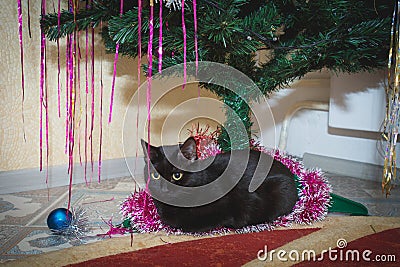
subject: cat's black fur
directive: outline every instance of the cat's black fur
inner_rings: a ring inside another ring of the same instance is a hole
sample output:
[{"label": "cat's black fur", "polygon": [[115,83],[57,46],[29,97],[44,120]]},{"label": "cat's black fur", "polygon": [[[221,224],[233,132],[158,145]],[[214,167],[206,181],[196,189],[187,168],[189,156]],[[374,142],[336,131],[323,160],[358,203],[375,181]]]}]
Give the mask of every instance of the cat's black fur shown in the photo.
[{"label": "cat's black fur", "polygon": [[[187,232],[199,232],[206,231],[220,227],[236,228],[263,223],[270,222],[280,216],[291,212],[298,198],[297,191],[293,175],[288,168],[278,161],[273,160],[272,166],[269,172],[264,174],[265,179],[259,187],[253,192],[249,192],[249,185],[261,155],[259,151],[250,150],[247,166],[240,180],[234,188],[221,198],[211,203],[196,207],[179,207],[166,204],[156,199],[153,200],[162,221],[166,224]],[[167,190],[161,185],[170,183],[186,187],[194,187],[207,184],[218,178],[226,168],[231,156],[230,152],[217,155],[211,164],[206,169],[196,172],[183,171],[172,165],[166,158],[166,153],[178,161],[182,161],[183,156],[190,161],[185,160],[186,164],[196,164],[197,160],[196,145],[194,138],[189,138],[182,144],[178,146],[170,146],[150,147],[149,156],[151,163],[150,172],[157,176],[156,172],[160,174],[162,178],[157,180],[150,178],[149,185],[150,193],[156,190],[165,194],[173,194],[173,197],[179,197],[179,192],[172,192]],[[142,144],[146,160],[145,173],[147,173],[147,154],[148,144],[142,140]],[[271,156],[263,154],[262,160],[266,158],[272,161]],[[182,176],[178,181],[173,179],[173,174],[177,177]],[[233,168],[239,168],[241,164],[235,164]],[[232,173],[242,173],[239,169]],[[242,151],[238,151],[240,156]]]}]

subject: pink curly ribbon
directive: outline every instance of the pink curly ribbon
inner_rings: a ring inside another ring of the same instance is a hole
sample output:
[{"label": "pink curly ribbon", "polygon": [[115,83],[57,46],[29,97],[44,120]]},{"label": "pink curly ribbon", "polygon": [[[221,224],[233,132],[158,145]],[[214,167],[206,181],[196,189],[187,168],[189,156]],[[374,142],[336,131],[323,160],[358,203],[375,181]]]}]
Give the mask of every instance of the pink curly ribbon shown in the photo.
[{"label": "pink curly ribbon", "polygon": [[[112,222],[112,218],[110,218],[110,220],[106,222],[104,219],[102,219],[104,223],[105,223],[109,226],[109,230],[104,234],[97,234],[97,236],[103,237],[107,236],[110,238],[114,235],[123,235],[126,233],[132,233],[132,231],[130,229],[124,228],[121,226],[114,226]],[[130,237],[133,238],[133,237],[134,236]],[[132,241],[131,242],[132,244]]]},{"label": "pink curly ribbon", "polygon": [[160,22],[159,31],[159,42],[158,53],[159,57],[158,64],[158,72],[161,73],[162,71],[162,61],[163,49],[162,45],[163,41],[162,39],[163,33],[163,29],[162,22],[163,24],[162,15],[163,4],[161,0],[159,2],[159,24]]},{"label": "pink curly ribbon", "polygon": [[184,89],[187,81],[187,64],[186,59],[187,49],[186,30],[184,15],[184,8],[185,0],[182,0],[181,5],[182,24],[183,40],[183,57],[184,71],[184,79],[182,89]]},{"label": "pink curly ribbon", "polygon": [[[114,61],[113,77],[112,82],[111,98],[110,103],[109,119],[108,121],[110,124],[112,119],[112,115],[114,96],[115,83],[116,73],[116,66],[118,61],[119,49],[120,44],[118,41],[116,44],[116,49]],[[120,17],[122,17],[123,11],[123,0],[120,0]]]}]

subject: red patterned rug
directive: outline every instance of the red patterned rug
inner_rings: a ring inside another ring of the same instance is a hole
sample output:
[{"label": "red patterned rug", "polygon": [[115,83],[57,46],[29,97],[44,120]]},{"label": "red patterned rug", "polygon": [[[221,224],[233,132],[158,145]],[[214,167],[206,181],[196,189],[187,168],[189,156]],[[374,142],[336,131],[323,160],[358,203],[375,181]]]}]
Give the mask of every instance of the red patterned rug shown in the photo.
[{"label": "red patterned rug", "polygon": [[[400,266],[400,228],[396,228],[369,235],[363,237],[348,243],[349,244],[344,243],[339,247],[333,249],[337,251],[330,255],[328,253],[323,256],[323,260],[317,262],[315,261],[304,261],[296,265],[297,267],[310,266],[314,266],[318,263],[325,267],[330,266],[343,266],[344,263],[347,266]],[[321,255],[317,255],[316,259],[321,258]]]},{"label": "red patterned rug", "polygon": [[257,253],[267,245],[269,250],[280,247],[291,241],[302,237],[319,230],[319,228],[313,228],[311,229],[293,229],[261,232],[257,233],[237,234],[215,237],[206,238],[197,240],[162,245],[131,252],[114,255],[99,258],[68,266],[169,266],[240,266],[248,262],[257,258]]},{"label": "red patterned rug", "polygon": [[[269,252],[297,239],[318,231],[321,228],[312,228],[310,229],[293,229],[243,234],[235,234],[174,243],[156,246],[135,251],[98,258],[68,266],[240,266],[256,259],[258,255],[264,256],[265,248]],[[313,260],[300,262],[295,266],[342,266],[346,263],[346,266],[399,266],[400,258],[400,227],[365,236],[348,243],[341,243],[339,248],[325,248],[333,253],[326,252],[323,256],[317,254]]]}]

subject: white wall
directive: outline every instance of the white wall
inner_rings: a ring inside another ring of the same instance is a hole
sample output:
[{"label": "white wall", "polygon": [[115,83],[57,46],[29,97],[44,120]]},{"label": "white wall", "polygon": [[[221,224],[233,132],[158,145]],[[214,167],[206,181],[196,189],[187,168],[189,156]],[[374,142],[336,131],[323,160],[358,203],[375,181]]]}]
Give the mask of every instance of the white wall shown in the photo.
[{"label": "white wall", "polygon": [[343,129],[350,129],[362,131],[380,132],[382,123],[385,117],[386,95],[385,90],[385,86],[387,79],[387,72],[382,70],[369,73],[365,72],[354,74],[340,73],[331,75],[331,79],[329,125],[331,127]]},{"label": "white wall", "polygon": [[[283,89],[271,95],[268,101],[275,119],[276,129],[275,140],[261,140],[262,144],[269,147],[277,147],[279,142],[279,135],[285,114],[295,103],[303,101],[322,101],[327,103],[331,102],[330,110],[332,106],[331,95],[332,90],[331,85],[335,86],[347,84],[347,91],[340,90],[340,96],[347,101],[327,112],[323,111],[301,110],[294,115],[289,126],[286,150],[289,154],[301,157],[307,153],[373,164],[382,165],[383,161],[380,152],[378,139],[379,133],[354,130],[362,126],[361,119],[357,120],[357,116],[364,114],[359,111],[365,109],[364,118],[369,115],[370,119],[364,122],[369,128],[372,120],[375,124],[381,120],[382,114],[379,110],[385,108],[382,101],[376,101],[376,89],[371,95],[371,103],[366,103],[367,91],[362,89],[357,92],[353,88],[359,88],[359,81],[364,82],[370,74],[356,75],[352,77],[345,75],[345,83],[340,83],[342,77],[324,70],[320,72],[311,73],[299,81],[292,84],[290,88]],[[269,126],[259,130],[266,136],[271,136],[274,130]],[[254,109],[265,109],[265,104],[257,104]],[[333,125],[329,125],[329,119],[333,115],[336,121]],[[371,83],[376,87],[376,82],[372,78]],[[361,103],[357,94],[364,98]],[[344,125],[338,127],[340,120]],[[339,96],[338,92],[334,92],[337,98]],[[336,117],[339,112],[340,118]],[[253,128],[257,129],[257,125]]]}]

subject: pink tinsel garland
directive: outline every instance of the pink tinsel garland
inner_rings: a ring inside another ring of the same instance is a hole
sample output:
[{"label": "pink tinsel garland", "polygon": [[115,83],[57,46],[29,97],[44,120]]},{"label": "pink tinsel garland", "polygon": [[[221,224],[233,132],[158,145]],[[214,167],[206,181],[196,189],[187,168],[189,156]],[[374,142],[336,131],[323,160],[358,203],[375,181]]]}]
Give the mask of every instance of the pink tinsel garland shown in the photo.
[{"label": "pink tinsel garland", "polygon": [[[264,148],[253,142],[251,143],[252,148],[274,156],[275,159],[281,162],[290,169],[292,173],[298,177],[298,181],[302,187],[299,190],[299,199],[290,214],[278,218],[273,222],[249,226],[239,229],[218,228],[207,233],[191,233],[194,234],[222,234],[233,231],[237,233],[257,232],[265,230],[270,230],[280,226],[288,227],[294,222],[300,224],[310,224],[314,222],[323,220],[326,216],[330,205],[330,199],[331,187],[320,170],[308,170],[304,168],[303,164],[292,157],[277,150],[273,152],[268,151]],[[181,230],[172,228],[162,223],[152,199],[143,189],[133,193],[122,203],[120,208],[123,217],[130,219],[131,226],[140,232],[151,232],[164,231],[168,233],[179,234],[184,234]],[[210,156],[222,153],[215,141],[213,136],[209,137],[209,142],[205,142],[206,133],[203,132],[193,136],[198,143],[201,139],[205,144],[201,148],[201,158],[207,154]]]}]

